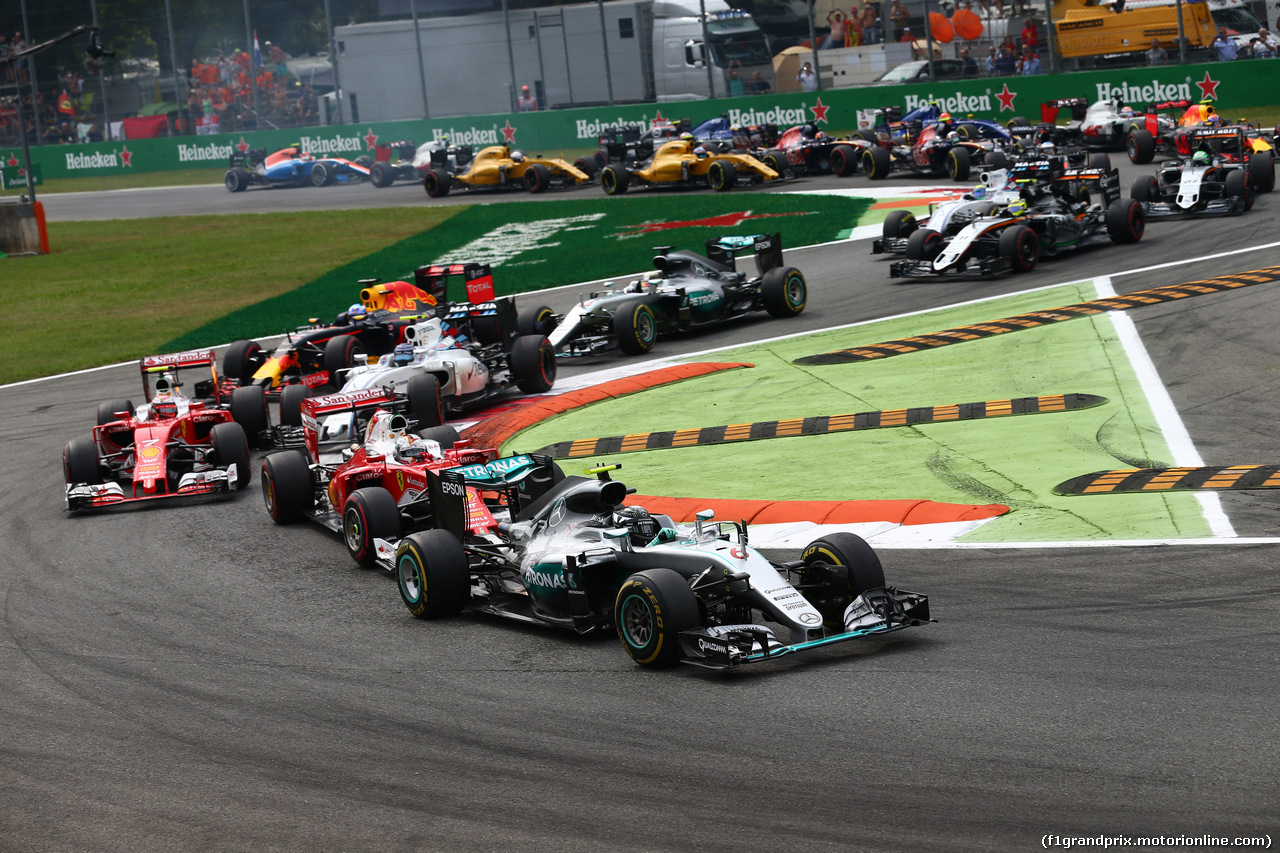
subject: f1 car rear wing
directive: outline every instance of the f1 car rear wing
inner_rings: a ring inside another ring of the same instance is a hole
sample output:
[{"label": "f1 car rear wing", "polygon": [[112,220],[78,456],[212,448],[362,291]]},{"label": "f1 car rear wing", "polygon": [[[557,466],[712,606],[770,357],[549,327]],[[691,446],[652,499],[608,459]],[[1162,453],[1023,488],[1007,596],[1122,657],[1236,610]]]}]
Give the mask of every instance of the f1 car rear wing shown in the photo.
[{"label": "f1 car rear wing", "polygon": [[1238,125],[1218,128],[1201,128],[1189,129],[1176,137],[1175,142],[1178,152],[1184,155],[1189,155],[1201,149],[1214,154],[1226,154],[1241,158],[1248,154],[1249,148],[1244,129]]},{"label": "f1 car rear wing", "polygon": [[1154,113],[1178,109],[1187,109],[1194,103],[1188,99],[1178,99],[1159,102],[1154,102],[1148,105],[1147,112]]},{"label": "f1 car rear wing", "polygon": [[380,143],[375,145],[375,162],[390,162],[392,152],[398,152],[401,161],[411,162],[414,158],[417,147],[413,140],[398,140],[387,143]]},{"label": "f1 car rear wing", "polygon": [[1104,209],[1121,196],[1118,169],[1113,168],[1109,170],[1084,168],[1068,169],[1057,178],[1058,181],[1096,183],[1102,195],[1102,205]]},{"label": "f1 car rear wing", "polygon": [[492,301],[495,297],[493,279],[490,265],[475,262],[444,265],[433,265],[421,267],[415,270],[415,281],[418,288],[434,297],[440,303],[448,302],[448,283],[451,278],[462,277],[468,302],[476,304]]},{"label": "f1 car rear wing", "polygon": [[780,231],[769,235],[730,236],[706,240],[706,257],[736,270],[735,255],[750,247],[754,252],[758,273],[763,275],[771,269],[783,266],[783,252]]},{"label": "f1 car rear wing", "polygon": [[[301,416],[304,445],[312,461],[318,463],[320,452],[319,441],[320,429],[319,420],[325,416],[350,411],[354,416],[365,411],[371,413],[379,408],[397,410],[404,409],[405,401],[386,388],[370,388],[362,390],[303,399],[301,406]],[[356,439],[354,435],[346,440]]]},{"label": "f1 car rear wing", "polygon": [[212,349],[188,351],[173,354],[146,356],[139,361],[145,399],[150,403],[151,397],[150,375],[157,372],[197,367],[207,367],[210,372],[211,383],[207,387],[204,382],[197,383],[194,393],[195,398],[213,398],[220,401],[220,392],[215,355]]},{"label": "f1 car rear wing", "polygon": [[493,502],[506,506],[512,518],[551,489],[556,479],[556,469],[551,457],[535,454],[522,454],[489,462],[462,466],[437,472],[427,469],[428,495],[436,528],[450,531],[462,541],[489,515],[478,493],[483,490]]},{"label": "f1 car rear wing", "polygon": [[1043,102],[1040,109],[1042,123],[1056,123],[1060,108],[1070,108],[1072,121],[1083,121],[1087,110],[1088,102],[1087,98],[1065,98]]}]

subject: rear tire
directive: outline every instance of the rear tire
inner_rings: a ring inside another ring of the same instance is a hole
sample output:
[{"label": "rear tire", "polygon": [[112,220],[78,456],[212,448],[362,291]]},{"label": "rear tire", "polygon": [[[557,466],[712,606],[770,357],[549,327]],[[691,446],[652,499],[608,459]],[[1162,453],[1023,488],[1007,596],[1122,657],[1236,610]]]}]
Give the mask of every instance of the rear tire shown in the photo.
[{"label": "rear tire", "polygon": [[252,385],[233,389],[230,396],[229,409],[234,421],[241,426],[246,437],[255,445],[261,445],[268,441],[267,432],[270,427],[269,412],[265,389],[261,386]]},{"label": "rear tire", "polygon": [[920,227],[913,213],[903,210],[890,212],[884,221],[882,229],[882,236],[884,240],[892,240],[909,238]]},{"label": "rear tire", "polygon": [[444,416],[439,379],[433,374],[416,374],[408,380],[406,390],[408,413],[416,420],[418,429],[437,427],[444,423]]},{"label": "rear tire", "polygon": [[460,440],[460,435],[454,427],[445,425],[419,430],[418,435],[423,439],[435,441],[440,445],[441,449],[446,451],[452,449],[455,443]]},{"label": "rear tire", "polygon": [[987,152],[982,163],[982,169],[985,171],[993,171],[1010,168],[1010,161],[1007,155],[1002,150],[994,149]]},{"label": "rear tire", "polygon": [[1089,168],[1107,171],[1111,170],[1111,163],[1109,154],[1105,152],[1093,152],[1088,155],[1088,162]]},{"label": "rear tire", "polygon": [[835,145],[830,154],[831,172],[840,177],[847,177],[852,175],[857,171],[858,151],[856,147],[848,145]]},{"label": "rear tire", "polygon": [[1120,244],[1128,244],[1140,241],[1145,230],[1146,212],[1141,203],[1131,199],[1117,199],[1111,203],[1106,212],[1106,222],[1108,233],[1113,241]]},{"label": "rear tire", "polygon": [[954,147],[948,152],[946,165],[949,177],[954,181],[965,181],[970,177],[971,161],[969,150],[961,147]]},{"label": "rear tire", "polygon": [[1130,132],[1126,141],[1126,146],[1131,162],[1139,165],[1149,163],[1154,159],[1155,149],[1155,139],[1149,131],[1139,128]]},{"label": "rear tire", "polygon": [[627,192],[630,176],[625,167],[609,165],[600,172],[600,181],[603,191],[608,195],[620,195]]},{"label": "rear tire", "polygon": [[79,437],[67,442],[64,448],[64,477],[67,484],[82,484],[97,485],[103,482],[97,446],[93,438]]},{"label": "rear tire", "polygon": [[684,576],[670,569],[658,568],[631,575],[622,585],[615,599],[614,612],[615,627],[625,650],[637,664],[651,668],[666,668],[678,663],[683,655],[679,640],[679,633],[699,627],[700,621],[699,603]]},{"label": "rear tire", "polygon": [[421,619],[439,618],[455,615],[465,607],[469,599],[470,587],[470,575],[467,555],[462,545],[452,533],[444,530],[432,529],[411,534],[398,545],[396,556],[396,576],[402,599],[412,614]]},{"label": "rear tire", "polygon": [[544,335],[523,335],[516,338],[512,346],[509,358],[509,366],[520,390],[528,394],[544,393],[550,390],[554,384],[557,371],[555,351]]},{"label": "rear tire", "polygon": [[389,187],[393,185],[395,178],[395,171],[387,164],[381,162],[377,162],[370,167],[369,178],[370,182],[374,187],[381,188]]},{"label": "rear tire", "polygon": [[307,458],[301,450],[289,450],[270,455],[263,461],[260,472],[260,479],[267,511],[275,523],[285,525],[299,520],[314,507],[315,496],[313,479]]},{"label": "rear tire", "polygon": [[224,422],[214,425],[210,433],[210,440],[216,463],[221,468],[228,469],[234,464],[236,471],[236,488],[244,488],[251,479],[249,444],[244,430],[239,423],[232,422]]},{"label": "rear tire", "polygon": [[244,191],[250,183],[250,174],[243,168],[236,167],[227,170],[224,176],[224,184],[229,192],[235,193]]},{"label": "rear tire", "polygon": [[281,392],[279,403],[279,417],[282,425],[297,427],[302,425],[301,407],[304,400],[311,396],[310,387],[300,384],[292,384],[284,387]]},{"label": "rear tire", "polygon": [[364,353],[364,349],[358,337],[354,335],[341,335],[327,340],[324,348],[323,361],[324,370],[329,374],[329,382],[337,387],[341,388],[344,381],[338,372],[354,366],[356,354]]},{"label": "rear tire", "polygon": [[436,198],[447,196],[451,187],[451,178],[446,172],[436,169],[427,171],[423,178],[424,188],[429,197]]},{"label": "rear tire", "polygon": [[100,403],[97,409],[97,425],[102,426],[122,419],[115,414],[121,412],[127,412],[126,417],[131,417],[135,411],[133,403],[128,400],[112,400]]},{"label": "rear tire", "polygon": [[807,286],[803,275],[798,269],[791,267],[777,267],[766,272],[761,283],[761,295],[766,312],[776,318],[795,316],[804,310],[807,298]]},{"label": "rear tire", "polygon": [[618,307],[612,318],[612,329],[622,352],[631,355],[638,355],[646,353],[652,349],[657,336],[657,323],[652,309],[647,305],[638,301],[629,301]]},{"label": "rear tire", "polygon": [[375,539],[391,540],[401,538],[401,520],[396,500],[388,490],[379,486],[370,486],[356,490],[347,498],[343,511],[342,533],[347,549],[353,560],[365,568],[374,567],[376,560]]},{"label": "rear tire", "polygon": [[223,375],[237,381],[243,385],[251,383],[254,375],[258,369],[265,361],[265,357],[259,344],[254,341],[242,340],[231,344],[224,355],[223,364]]}]

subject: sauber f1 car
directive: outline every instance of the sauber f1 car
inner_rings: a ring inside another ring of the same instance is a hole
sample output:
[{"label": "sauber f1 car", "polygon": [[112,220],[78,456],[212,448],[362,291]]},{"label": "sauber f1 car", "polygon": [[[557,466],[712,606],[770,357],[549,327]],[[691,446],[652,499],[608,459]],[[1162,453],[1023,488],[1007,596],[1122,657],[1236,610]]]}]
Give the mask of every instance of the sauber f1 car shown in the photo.
[{"label": "sauber f1 car", "polygon": [[[528,623],[561,627],[583,634],[614,629],[630,657],[641,666],[658,668],[682,662],[714,669],[727,669],[864,637],[881,635],[930,622],[927,595],[886,587],[879,559],[865,541],[850,533],[838,533],[813,541],[796,562],[772,563],[749,545],[745,523],[713,521],[714,511],[702,510],[693,526],[622,503],[631,490],[608,475],[617,465],[593,470],[597,478],[568,476],[544,489],[519,489],[528,477],[512,459],[426,474],[435,528],[375,543],[380,563],[394,569],[403,602],[417,618],[449,617],[467,608]],[[529,457],[544,468],[541,484],[553,479],[549,458]]]},{"label": "sauber f1 car", "polygon": [[[1030,271],[1042,257],[1053,257],[1062,251],[1108,241],[1124,244],[1138,242],[1144,233],[1146,218],[1142,204],[1134,200],[1118,198],[1118,170],[1065,169],[1060,158],[1019,163],[1012,172],[1021,185],[1019,199],[974,219],[950,237],[928,228],[919,228],[908,238],[907,259],[890,264],[890,278],[951,277],[971,278],[991,275],[1007,270]],[[1100,203],[1092,203],[1088,189],[1095,188],[1100,192]]]},{"label": "sauber f1 car", "polygon": [[1142,203],[1149,217],[1182,218],[1204,215],[1226,215],[1242,213],[1252,208],[1259,188],[1254,172],[1265,161],[1256,155],[1251,157],[1243,128],[1237,126],[1224,128],[1205,127],[1187,131],[1186,138],[1194,154],[1178,161],[1164,164],[1157,175],[1138,178],[1131,189],[1132,198]]},{"label": "sauber f1 car", "polygon": [[[642,354],[651,350],[658,335],[690,331],[762,310],[777,318],[799,315],[806,305],[807,289],[803,274],[794,267],[784,266],[780,233],[707,240],[706,256],[661,246],[652,262],[658,271],[619,290],[596,291],[562,316],[554,315],[549,308],[539,307],[520,319],[530,331],[547,331],[551,345],[563,355],[592,355],[617,347],[627,354]],[[751,277],[735,268],[735,255],[746,249],[754,249],[757,275]]]},{"label": "sauber f1 car", "polygon": [[302,186],[309,185],[320,187],[335,183],[353,183],[369,179],[370,167],[365,158],[355,161],[329,157],[317,158],[295,146],[280,150],[268,155],[265,148],[251,149],[246,153],[231,154],[230,167],[225,173],[224,184],[231,193],[240,192],[252,185],[279,186]]},{"label": "sauber f1 car", "polygon": [[[105,401],[99,405],[92,437],[73,439],[63,448],[66,508],[71,511],[102,509],[128,503],[183,497],[209,496],[236,490],[249,483],[249,441],[263,441],[270,427],[263,389],[257,387],[227,388],[217,377],[212,350],[144,357],[140,363],[146,402],[136,408],[130,400]],[[194,369],[208,378],[195,382],[192,396],[187,396],[179,376]]]},{"label": "sauber f1 car", "polygon": [[[410,433],[412,413],[405,400],[381,388],[307,399],[302,404],[303,446],[272,454],[262,462],[261,480],[267,512],[277,524],[288,524],[306,517],[343,536],[350,554],[361,565],[372,566],[377,558],[374,540],[392,538],[433,525],[432,505],[427,488],[427,472],[490,463],[498,458],[495,449],[471,449],[450,426],[436,426]],[[517,467],[530,474],[537,465],[526,457],[501,461],[509,471]],[[359,442],[348,444],[347,436],[363,436]],[[340,429],[334,427],[334,421],[343,421]]]},{"label": "sauber f1 car", "polygon": [[664,143],[648,159],[634,163],[610,163],[600,173],[601,186],[607,195],[624,194],[633,183],[650,186],[691,187],[708,186],[717,191],[729,190],[740,181],[755,182],[778,180],[779,173],[749,154],[730,151],[713,151],[693,137],[691,132]]},{"label": "sauber f1 car", "polygon": [[431,166],[423,175],[424,189],[432,198],[446,196],[452,189],[461,188],[471,190],[504,190],[524,188],[532,193],[541,193],[552,187],[566,187],[591,181],[590,175],[561,159],[555,158],[528,157],[522,152],[506,146],[492,146],[484,148],[473,156],[470,145],[430,151]]}]

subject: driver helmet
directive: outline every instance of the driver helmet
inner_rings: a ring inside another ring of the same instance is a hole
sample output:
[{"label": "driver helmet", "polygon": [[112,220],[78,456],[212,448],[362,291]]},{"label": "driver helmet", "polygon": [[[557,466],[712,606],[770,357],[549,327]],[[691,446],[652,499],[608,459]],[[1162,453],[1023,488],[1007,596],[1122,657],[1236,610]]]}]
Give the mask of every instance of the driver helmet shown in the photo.
[{"label": "driver helmet", "polygon": [[628,529],[631,542],[636,546],[644,546],[648,544],[658,535],[659,524],[649,513],[645,508],[638,506],[626,506],[614,513],[614,523],[616,527],[624,527]]},{"label": "driver helmet", "polygon": [[520,150],[515,150],[510,152],[510,158],[513,162],[518,163],[522,163],[525,159],[525,155]]},{"label": "driver helmet", "polygon": [[804,124],[801,129],[801,133],[802,137],[807,139],[815,137],[816,130],[813,124]]},{"label": "driver helmet", "polygon": [[1019,199],[1010,203],[1007,209],[1008,214],[1013,217],[1018,217],[1023,215],[1027,212],[1028,206],[1024,200]]},{"label": "driver helmet", "polygon": [[1051,141],[1045,141],[1038,146],[1041,154],[1048,155],[1053,155],[1056,151],[1056,145]]},{"label": "driver helmet", "polygon": [[1119,111],[1120,117],[1125,119],[1134,118],[1135,112],[1131,106],[1125,105]]},{"label": "driver helmet", "polygon": [[945,124],[952,122],[952,115],[948,112],[942,112],[939,116],[938,121]]},{"label": "driver helmet", "polygon": [[679,139],[686,142],[693,141],[695,138],[692,133],[686,131],[680,134]]},{"label": "driver helmet", "polygon": [[980,184],[973,189],[970,194],[971,199],[976,200],[983,200],[987,198],[988,194],[988,190],[986,186]]},{"label": "driver helmet", "polygon": [[957,131],[952,131],[947,134],[946,139],[953,141],[957,141],[961,138]]},{"label": "driver helmet", "polygon": [[363,303],[355,303],[347,310],[348,320],[353,323],[357,322],[366,318],[368,313],[367,309]]},{"label": "driver helmet", "polygon": [[414,344],[405,342],[396,346],[393,353],[393,363],[398,366],[408,365],[413,361],[414,355]]},{"label": "driver helmet", "polygon": [[704,159],[709,156],[709,152],[705,147],[700,145],[694,148],[693,151],[694,155],[699,159]]},{"label": "driver helmet", "polygon": [[1200,150],[1195,152],[1192,158],[1193,163],[1197,165],[1208,165],[1210,162],[1210,158],[1209,153],[1203,150]]},{"label": "driver helmet", "polygon": [[1212,113],[1206,117],[1206,123],[1212,126],[1220,126],[1224,123],[1222,117],[1216,113]]}]

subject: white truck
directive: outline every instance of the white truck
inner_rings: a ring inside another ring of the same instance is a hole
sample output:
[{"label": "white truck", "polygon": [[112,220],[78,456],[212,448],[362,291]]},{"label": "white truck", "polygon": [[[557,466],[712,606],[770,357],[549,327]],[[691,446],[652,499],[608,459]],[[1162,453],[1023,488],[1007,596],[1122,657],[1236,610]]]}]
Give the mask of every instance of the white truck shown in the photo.
[{"label": "white truck", "polygon": [[[518,87],[529,85],[541,109],[609,104],[611,92],[614,104],[700,99],[727,94],[727,76],[732,65],[748,84],[756,71],[773,86],[773,68],[766,38],[749,14],[731,9],[724,0],[614,0],[601,4],[592,3],[510,11],[510,55],[507,19],[501,11],[454,17],[418,18],[422,73],[411,19],[336,27],[342,88],[356,104],[354,112],[361,122],[423,118],[422,80],[425,76],[427,109],[431,118],[512,112]],[[712,65],[709,75],[704,60],[709,52]]]}]

